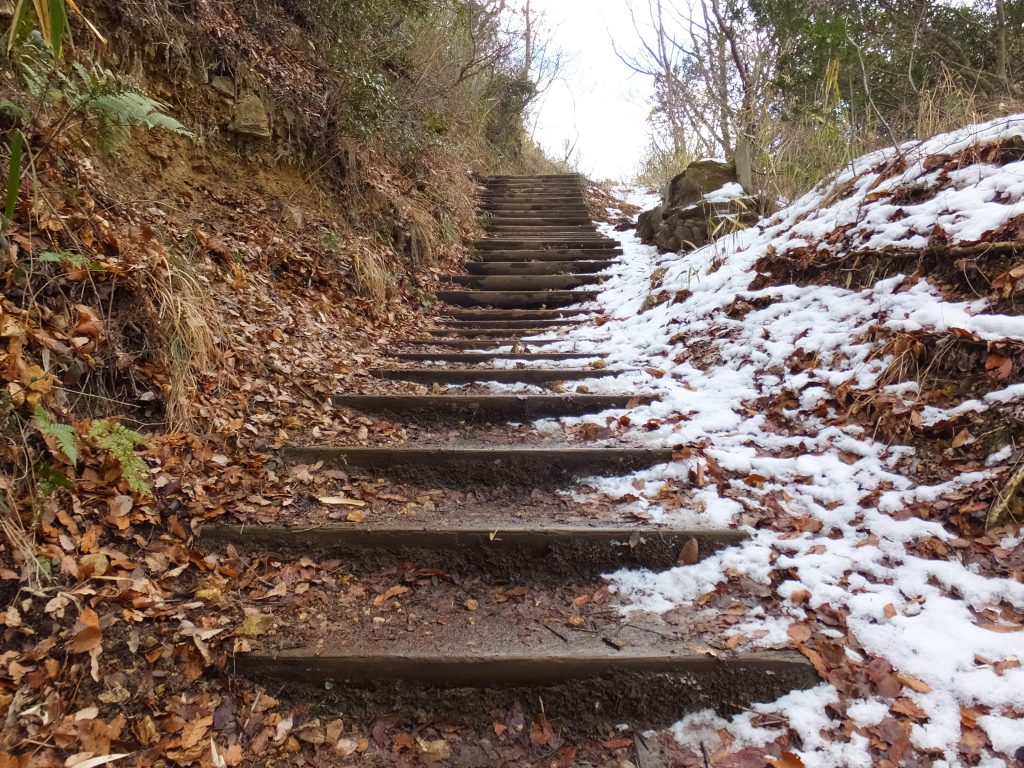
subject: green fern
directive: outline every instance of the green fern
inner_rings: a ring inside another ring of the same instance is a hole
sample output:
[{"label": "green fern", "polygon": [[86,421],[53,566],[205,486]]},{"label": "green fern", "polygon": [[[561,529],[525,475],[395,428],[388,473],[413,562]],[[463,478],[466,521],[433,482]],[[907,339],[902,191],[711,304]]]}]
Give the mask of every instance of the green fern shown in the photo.
[{"label": "green fern", "polygon": [[146,445],[147,441],[144,436],[123,426],[118,422],[107,419],[93,421],[88,434],[99,447],[109,452],[118,462],[121,468],[123,477],[127,480],[130,489],[135,493],[142,496],[149,495],[152,491],[144,478],[149,468],[135,453],[135,449]]},{"label": "green fern", "polygon": [[100,272],[105,271],[101,264],[83,255],[64,251],[58,252],[45,251],[36,256],[36,260],[40,262],[67,265],[77,269],[82,269],[94,272]]},{"label": "green fern", "polygon": [[72,465],[76,465],[78,460],[78,438],[76,430],[72,426],[54,422],[41,404],[36,404],[32,423],[44,436],[50,438],[57,446],[59,450]]},{"label": "green fern", "polygon": [[144,126],[150,129],[163,129],[182,135],[193,136],[178,120],[165,113],[167,106],[135,88],[104,67],[93,66],[90,70],[77,62],[72,68],[78,76],[77,82],[64,77],[65,83],[74,90],[76,97],[70,100],[72,109],[86,109],[106,125],[118,127]]}]

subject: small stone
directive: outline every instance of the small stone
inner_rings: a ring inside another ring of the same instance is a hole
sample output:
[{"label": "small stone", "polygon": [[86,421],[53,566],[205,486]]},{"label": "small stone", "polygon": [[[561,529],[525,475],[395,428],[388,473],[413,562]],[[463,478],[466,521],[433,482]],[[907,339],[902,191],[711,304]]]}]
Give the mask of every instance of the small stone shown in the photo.
[{"label": "small stone", "polygon": [[236,95],[236,89],[234,81],[227,77],[221,75],[217,75],[212,77],[209,84],[215,90],[219,93],[229,98],[234,98]]},{"label": "small stone", "polygon": [[271,137],[269,115],[261,99],[253,94],[247,94],[240,99],[236,106],[234,116],[229,126],[229,130],[238,133],[263,138]]},{"label": "small stone", "polygon": [[113,687],[108,690],[101,693],[97,697],[100,702],[106,704],[121,704],[131,698],[131,693],[123,686],[116,682]]}]

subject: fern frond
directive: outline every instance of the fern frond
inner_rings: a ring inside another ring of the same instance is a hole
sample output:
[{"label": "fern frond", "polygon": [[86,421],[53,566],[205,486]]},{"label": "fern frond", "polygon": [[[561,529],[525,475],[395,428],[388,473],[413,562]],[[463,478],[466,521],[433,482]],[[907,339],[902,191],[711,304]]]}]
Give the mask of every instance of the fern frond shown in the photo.
[{"label": "fern frond", "polygon": [[41,404],[36,404],[32,423],[45,437],[52,441],[72,465],[76,465],[78,458],[78,439],[76,430],[72,426],[54,422]]},{"label": "fern frond", "polygon": [[152,492],[144,477],[149,468],[134,452],[137,447],[145,446],[148,442],[144,436],[110,419],[103,419],[92,422],[89,434],[99,447],[107,451],[116,459],[131,490],[142,497]]},{"label": "fern frond", "polygon": [[167,108],[163,104],[143,94],[128,89],[117,92],[98,95],[88,101],[88,108],[100,117],[122,126],[144,126],[151,129],[161,128],[178,134],[188,136],[192,135],[182,124],[161,110]]}]

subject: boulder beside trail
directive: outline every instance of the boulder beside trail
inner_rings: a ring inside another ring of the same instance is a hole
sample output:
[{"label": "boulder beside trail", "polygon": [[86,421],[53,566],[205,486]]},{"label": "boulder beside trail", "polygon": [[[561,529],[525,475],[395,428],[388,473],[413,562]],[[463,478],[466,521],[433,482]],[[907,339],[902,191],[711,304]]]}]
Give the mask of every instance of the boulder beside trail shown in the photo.
[{"label": "boulder beside trail", "polygon": [[641,214],[638,220],[637,233],[642,242],[655,245],[663,251],[688,251],[701,247],[723,235],[755,223],[767,208],[764,199],[747,193],[739,184],[734,164],[713,160],[703,160],[691,164],[667,184],[663,192],[661,205]]}]

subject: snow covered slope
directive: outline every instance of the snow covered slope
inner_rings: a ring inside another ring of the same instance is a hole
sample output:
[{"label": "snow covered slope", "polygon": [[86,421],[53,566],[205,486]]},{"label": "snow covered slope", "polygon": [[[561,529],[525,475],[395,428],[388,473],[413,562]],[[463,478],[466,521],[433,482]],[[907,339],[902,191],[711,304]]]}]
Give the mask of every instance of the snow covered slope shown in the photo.
[{"label": "snow covered slope", "polygon": [[1024,544],[1012,528],[983,530],[993,504],[1015,516],[1022,507],[1011,492],[1024,434],[1024,318],[1014,301],[1024,299],[1024,116],[1014,116],[867,156],[762,224],[685,255],[661,255],[625,235],[626,262],[615,270],[600,301],[608,322],[574,332],[572,347],[612,350],[607,364],[636,372],[587,384],[591,391],[654,391],[661,401],[596,420],[617,439],[678,448],[677,462],[627,478],[592,482],[654,521],[748,526],[750,542],[665,573],[619,572],[611,580],[629,610],[669,612],[679,607],[731,613],[730,647],[797,647],[816,665],[825,682],[811,692],[795,693],[728,721],[703,713],[677,726],[679,764],[701,764],[699,741],[713,753],[713,765],[764,765],[763,756],[794,752],[808,766],[933,765],[1005,765],[1024,744]]}]

